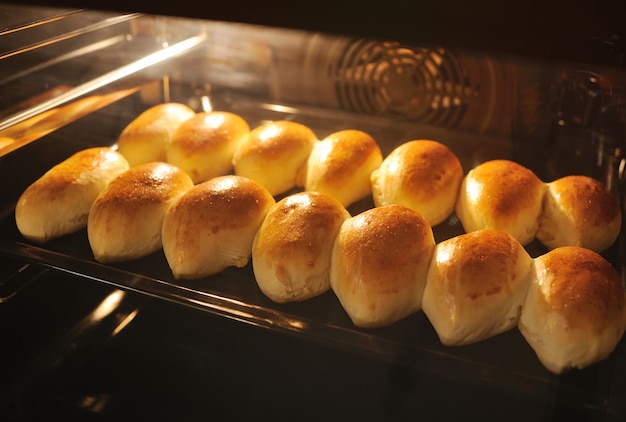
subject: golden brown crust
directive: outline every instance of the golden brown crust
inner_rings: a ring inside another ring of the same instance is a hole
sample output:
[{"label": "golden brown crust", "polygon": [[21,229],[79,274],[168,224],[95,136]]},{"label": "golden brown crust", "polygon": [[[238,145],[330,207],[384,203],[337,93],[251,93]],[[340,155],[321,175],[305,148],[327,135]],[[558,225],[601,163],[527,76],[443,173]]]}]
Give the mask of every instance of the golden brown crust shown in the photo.
[{"label": "golden brown crust", "polygon": [[393,204],[405,205],[421,213],[428,221],[431,226],[437,225],[443,221],[452,213],[457,198],[458,190],[464,175],[463,169],[457,156],[445,145],[437,141],[429,140],[413,140],[396,147],[385,159],[377,170],[372,173],[372,190],[374,202],[377,206]]},{"label": "golden brown crust", "polygon": [[241,141],[233,157],[234,174],[255,180],[269,190],[272,195],[277,195],[285,192],[294,187],[301,178],[300,174],[303,170],[317,137],[308,126],[291,121],[272,121],[255,128]]},{"label": "golden brown crust", "polygon": [[135,215],[144,206],[148,204],[156,204],[170,201],[191,187],[189,176],[176,166],[167,163],[155,162],[141,164],[131,168],[114,179],[95,201],[99,203],[106,203],[106,207],[118,208],[125,213]]},{"label": "golden brown crust", "polygon": [[[251,219],[256,218],[260,211],[265,208],[270,201],[265,191],[259,188],[258,184],[254,183],[249,179],[238,176],[228,175],[211,179],[193,188],[176,204],[176,208],[185,208],[188,214],[188,218],[192,219],[207,228],[212,232],[217,232],[223,230],[240,228],[247,225]],[[198,228],[191,225],[186,228],[193,231]]]},{"label": "golden brown crust", "polygon": [[253,129],[249,135],[247,140],[242,146],[240,150],[240,154],[260,154],[270,156],[279,156],[286,157],[291,153],[299,150],[302,146],[306,146],[310,144],[312,140],[317,140],[316,136],[309,127],[299,123],[291,121],[273,121],[257,127]]},{"label": "golden brown crust", "polygon": [[365,164],[373,155],[380,156],[382,161],[382,154],[378,145],[374,139],[367,133],[357,130],[344,130],[332,134],[321,141],[328,141],[331,145],[324,161],[325,171],[320,177],[319,183],[323,183],[337,188],[345,186],[344,181],[352,175]]},{"label": "golden brown crust", "polygon": [[404,156],[403,161],[410,164],[404,166],[401,181],[407,190],[418,192],[420,199],[429,199],[436,195],[436,193],[445,188],[450,183],[461,179],[457,176],[462,173],[462,168],[458,159],[449,148],[439,142],[426,140],[420,140],[407,143],[402,146],[400,151],[404,151]]},{"label": "golden brown crust", "polygon": [[519,211],[528,208],[527,192],[531,192],[541,189],[542,183],[540,179],[529,169],[517,163],[507,160],[493,160],[482,164],[474,169],[473,174],[473,178],[481,187],[481,195],[490,200],[490,209],[498,216],[506,219],[515,217]]},{"label": "golden brown crust", "polygon": [[537,238],[550,249],[562,246],[579,246],[588,248],[598,252],[602,252],[614,243],[620,232],[622,223],[622,215],[618,200],[601,182],[590,177],[581,175],[573,175],[563,177],[547,184],[547,193]]},{"label": "golden brown crust", "polygon": [[248,123],[238,115],[230,112],[215,111],[211,112],[201,112],[182,123],[174,133],[167,150],[167,161],[178,166],[189,174],[196,184],[214,177],[224,175],[233,169],[232,162],[233,156],[240,142],[250,131]]},{"label": "golden brown crust", "polygon": [[295,252],[293,248],[310,258],[305,260],[312,263],[322,252],[327,245],[323,242],[327,237],[327,233],[338,231],[337,221],[342,221],[349,216],[346,210],[335,200],[327,195],[316,192],[301,192],[282,199],[268,214],[264,222],[263,231],[258,246],[264,248],[266,258],[278,262],[286,262]]},{"label": "golden brown crust", "polygon": [[509,283],[520,276],[514,271],[524,248],[515,239],[503,232],[494,230],[483,230],[451,238],[448,242],[452,245],[451,253],[446,253],[445,270],[445,277],[440,280],[439,287],[451,293],[461,296],[471,301],[475,301],[508,292],[510,288]]},{"label": "golden brown crust", "polygon": [[180,124],[194,116],[195,112],[188,106],[178,103],[162,103],[145,110],[125,127],[118,138],[118,149],[126,158],[131,166],[149,162],[165,162],[167,148],[174,133]]},{"label": "golden brown crust", "polygon": [[228,112],[214,111],[212,112],[203,112],[199,113],[179,126],[172,141],[185,152],[190,155],[203,151],[221,147],[231,143],[233,138],[236,139],[248,133],[249,129],[248,123],[241,116]]},{"label": "golden brown crust", "polygon": [[430,266],[422,303],[423,309],[437,332],[444,345],[460,345],[474,343],[501,333],[516,326],[529,283],[533,261],[520,243],[511,236],[503,232],[494,230],[481,230],[448,239],[437,244],[433,259]]},{"label": "golden brown crust", "polygon": [[[108,167],[117,167],[120,160],[119,154],[108,148],[100,148],[96,147],[80,151],[53,167],[40,179],[34,183],[32,188],[29,188],[25,194],[30,195],[34,194],[39,195],[46,193],[52,198],[61,190],[65,189],[68,184],[76,183],[88,173],[105,171]],[[40,191],[35,193],[34,189],[39,189]]]},{"label": "golden brown crust", "polygon": [[504,231],[511,235],[525,245],[534,239],[539,227],[539,221],[542,211],[545,185],[536,175],[533,171],[513,161],[500,159],[485,162],[471,170],[463,180],[456,206],[456,212],[466,232],[484,229],[495,229]]},{"label": "golden brown crust", "polygon": [[342,205],[347,206],[369,195],[371,191],[370,184],[370,176],[372,171],[379,167],[382,160],[382,153],[375,139],[363,131],[350,129],[333,133],[314,145],[308,161],[305,180],[303,184],[306,190],[322,192],[331,196],[338,200]]},{"label": "golden brown crust", "polygon": [[[385,273],[390,267],[390,262],[394,262],[397,268],[405,268],[409,270],[416,257],[424,251],[420,250],[413,257],[407,251],[414,251],[421,244],[417,240],[429,237],[432,229],[407,208],[395,206],[382,207],[368,211],[354,217],[341,233],[342,251],[348,256],[353,257],[358,256],[360,272],[380,275]],[[383,278],[373,277],[368,285],[378,293],[388,293],[397,289],[397,285],[391,285]],[[398,277],[397,283],[412,283],[411,277]],[[421,249],[429,249],[429,241],[427,245],[421,245]],[[345,268],[346,271],[352,271],[352,268]]]},{"label": "golden brown crust", "polygon": [[193,186],[193,182],[187,174],[176,166],[166,163],[152,162],[138,165],[131,168],[114,179],[95,200],[90,210],[88,222],[88,237],[95,259],[100,262],[108,262],[125,261],[139,258],[161,249],[161,228],[165,213],[173,201]]},{"label": "golden brown crust", "polygon": [[213,178],[190,189],[172,205],[165,216],[162,232],[164,253],[175,278],[197,279],[217,273],[230,266],[242,267],[247,264],[251,254],[253,240],[268,211],[275,203],[274,198],[262,185],[245,177],[233,175],[226,175]]},{"label": "golden brown crust", "polygon": [[563,202],[571,205],[578,204],[572,210],[575,220],[587,224],[598,226],[608,223],[621,216],[619,204],[616,198],[607,190],[606,186],[599,181],[587,176],[579,175],[571,175],[556,180],[551,183]]},{"label": "golden brown crust", "polygon": [[342,222],[351,216],[346,209],[335,199],[325,194],[310,191],[293,194],[282,199],[268,212],[262,225],[255,238],[252,253],[252,259],[255,276],[260,289],[271,299],[279,303],[304,300],[322,293],[330,289],[328,272],[332,247]]},{"label": "golden brown crust", "polygon": [[558,312],[566,321],[571,330],[586,327],[591,332],[600,332],[605,328],[607,323],[616,317],[623,315],[625,305],[623,284],[619,275],[609,262],[600,255],[585,248],[575,247],[562,247],[536,258],[538,271],[542,272],[543,283],[541,289],[543,293],[541,306],[552,312]]},{"label": "golden brown crust", "polygon": [[566,246],[557,248],[535,259],[535,276],[530,286],[519,323],[520,331],[546,368],[552,372],[559,374],[571,368],[583,368],[607,357],[614,349],[620,340],[626,328],[626,295],[623,282],[619,274],[606,259],[596,252],[578,246]]},{"label": "golden brown crust", "polygon": [[110,181],[129,168],[128,162],[121,154],[109,148],[103,147],[95,147],[80,151],[53,167],[27,188],[19,198],[15,211],[16,223],[20,231],[27,239],[39,242],[43,242],[75,231],[86,226],[89,210],[93,202]]},{"label": "golden brown crust", "polygon": [[345,221],[342,226],[335,242],[331,264],[331,286],[348,314],[357,326],[379,326],[388,325],[420,309],[427,268],[434,246],[433,231],[424,218],[415,211],[401,205],[389,205],[368,210]]}]

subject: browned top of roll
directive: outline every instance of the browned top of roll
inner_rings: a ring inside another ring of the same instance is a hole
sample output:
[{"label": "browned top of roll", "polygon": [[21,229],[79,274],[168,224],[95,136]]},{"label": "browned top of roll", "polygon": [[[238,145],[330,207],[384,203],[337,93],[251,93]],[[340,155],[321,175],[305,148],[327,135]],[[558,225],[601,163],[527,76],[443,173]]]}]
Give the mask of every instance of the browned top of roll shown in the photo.
[{"label": "browned top of roll", "polygon": [[125,127],[120,135],[120,138],[129,138],[140,134],[144,134],[150,132],[166,132],[170,135],[173,133],[180,123],[191,117],[195,114],[191,108],[181,103],[162,103],[151,107],[141,113]]},{"label": "browned top of roll", "polygon": [[441,189],[449,184],[451,179],[456,179],[462,177],[463,171],[457,156],[446,146],[439,142],[431,140],[413,140],[394,149],[390,155],[401,157],[401,161],[407,165],[401,165],[403,189],[408,192],[422,192],[422,197],[429,198],[436,196]]},{"label": "browned top of roll", "polygon": [[[213,232],[229,229],[235,229],[247,226],[270,204],[274,202],[274,198],[259,183],[244,177],[233,175],[226,175],[213,178],[194,187],[178,200],[174,206],[178,209],[185,209],[188,220],[193,221],[202,227],[210,227]],[[194,224],[188,228],[193,231]]]},{"label": "browned top of roll", "polygon": [[[388,205],[367,210],[346,221],[341,231],[342,254],[346,257],[347,261],[353,263],[357,268],[348,265],[343,269],[349,272],[356,271],[362,274],[370,274],[368,278],[371,289],[381,294],[391,293],[398,289],[398,283],[415,284],[415,274],[410,273],[400,276],[399,272],[405,270],[414,271],[418,261],[429,260],[434,244],[432,228],[420,214],[404,206],[398,205]],[[394,273],[395,282],[391,282],[386,275]],[[347,280],[352,279],[348,276],[343,278]]]},{"label": "browned top of roll", "polygon": [[199,150],[210,149],[233,142],[233,139],[237,139],[249,132],[249,125],[242,117],[234,113],[219,111],[211,112],[200,112],[182,123],[175,132],[172,141],[177,147],[188,155],[192,155]]},{"label": "browned top of roll", "polygon": [[36,181],[33,185],[36,186],[40,184],[46,188],[48,198],[53,199],[55,190],[65,189],[69,183],[80,183],[81,176],[93,173],[95,174],[100,172],[104,173],[108,172],[110,168],[118,168],[121,158],[120,154],[113,150],[107,147],[95,147],[79,151],[60,163],[51,168],[42,178]]},{"label": "browned top of roll", "polygon": [[168,163],[156,162],[150,162],[133,167],[112,180],[99,200],[107,199],[108,205],[114,207],[118,204],[131,213],[133,212],[133,204],[138,207],[145,203],[158,203],[168,201],[190,187],[192,183],[188,175],[177,167]]},{"label": "browned top of roll", "polygon": [[485,162],[471,170],[473,181],[480,184],[481,197],[488,201],[491,209],[498,215],[506,218],[514,216],[522,209],[526,209],[536,204],[529,204],[529,192],[536,192],[543,189],[543,183],[533,171],[513,161],[502,159]]},{"label": "browned top of roll", "polygon": [[349,129],[336,132],[329,135],[324,140],[332,143],[332,155],[327,158],[324,162],[326,166],[323,178],[327,184],[335,182],[339,185],[343,183],[368,161],[372,154],[378,154],[382,156],[379,146],[372,136],[360,130]]},{"label": "browned top of roll", "polygon": [[574,246],[559,247],[535,259],[538,261],[538,277],[544,303],[540,305],[544,309],[557,312],[567,319],[569,327],[573,329],[580,327],[589,327],[600,332],[606,327],[607,321],[612,321],[616,315],[623,319],[625,303],[624,288],[620,275],[608,261],[599,254],[588,249]]},{"label": "browned top of roll", "polygon": [[522,245],[510,235],[498,230],[481,230],[454,237],[443,244],[454,247],[447,249],[445,264],[445,276],[438,279],[442,289],[447,290],[452,290],[456,296],[471,300],[476,300],[495,295],[506,294],[513,282],[517,283],[525,274],[515,274],[519,259],[527,258],[529,264],[531,259],[526,253]]},{"label": "browned top of roll", "polygon": [[[293,248],[300,245],[308,256],[316,257],[322,254],[321,248],[328,247],[327,242],[322,241],[329,238],[329,233],[336,233],[342,221],[350,216],[342,205],[330,195],[309,191],[294,194],[282,199],[268,213],[264,224],[262,243],[271,245],[271,249],[265,251],[265,255],[278,262],[285,262],[294,254]],[[310,259],[312,264],[315,259]]]},{"label": "browned top of roll", "polygon": [[238,154],[240,155],[250,154],[255,155],[259,154],[265,157],[286,156],[294,150],[299,150],[302,145],[310,144],[311,140],[318,138],[308,126],[292,121],[273,121],[257,127],[250,131],[246,140],[240,147]]},{"label": "browned top of roll", "polygon": [[575,221],[579,221],[583,224],[590,224],[594,226],[598,226],[608,223],[621,216],[621,212],[619,203],[615,197],[609,192],[604,184],[597,180],[587,176],[581,175],[569,175],[556,180],[550,183],[551,189],[558,196],[561,206],[567,209],[572,215]]}]

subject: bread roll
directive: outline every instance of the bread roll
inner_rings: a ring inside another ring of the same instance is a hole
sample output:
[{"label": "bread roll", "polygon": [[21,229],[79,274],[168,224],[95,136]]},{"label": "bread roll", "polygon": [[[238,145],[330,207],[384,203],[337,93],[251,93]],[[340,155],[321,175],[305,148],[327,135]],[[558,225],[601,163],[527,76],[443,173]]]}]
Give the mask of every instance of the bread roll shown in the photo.
[{"label": "bread roll", "polygon": [[388,326],[421,309],[422,299],[429,264],[435,244],[432,229],[421,215],[408,207],[397,205],[388,205],[367,210],[346,220],[342,225],[335,241],[331,258],[330,281],[332,289],[355,326],[362,327],[377,327]]},{"label": "bread roll", "polygon": [[588,249],[574,246],[557,248],[535,259],[535,270],[519,321],[519,330],[544,366],[553,373],[560,374],[571,368],[583,368],[604,359],[610,355],[622,337],[626,326],[626,310],[624,286],[619,274],[601,255]]},{"label": "bread roll", "polygon": [[304,184],[305,190],[322,192],[336,198],[345,208],[371,194],[370,179],[371,173],[380,166],[382,159],[382,153],[376,141],[367,133],[357,130],[344,130],[331,134],[315,144],[308,159]]},{"label": "bread roll", "polygon": [[175,199],[193,186],[193,182],[188,174],[174,165],[158,162],[140,164],[131,168],[114,179],[110,183],[95,200],[90,210],[87,229],[90,246],[96,260],[102,263],[126,261],[137,259],[157,251],[162,248],[161,230],[165,213]]},{"label": "bread roll", "polygon": [[242,141],[238,147],[233,158],[234,171],[236,175],[246,177],[256,181],[262,185],[274,196],[284,193],[297,186],[299,180],[303,179],[302,174],[305,170],[307,160],[314,145],[318,140],[313,131],[305,125],[290,121],[273,121],[257,127],[250,132]]},{"label": "bread roll", "polygon": [[251,256],[253,239],[269,210],[275,203],[274,197],[261,185],[251,179],[234,175],[227,175],[214,178],[195,186],[184,194],[173,204],[165,215],[162,234],[164,253],[175,279],[197,279],[218,273],[230,266],[243,267],[247,264]]},{"label": "bread roll", "polygon": [[86,226],[90,208],[95,199],[110,181],[129,168],[127,160],[118,152],[106,147],[96,147],[80,151],[50,169],[24,191],[16,204],[15,217],[18,230],[25,238],[34,242],[43,243],[55,238],[72,233]]},{"label": "bread roll", "polygon": [[166,162],[166,152],[174,133],[180,124],[194,116],[195,112],[189,107],[183,104],[175,103],[162,103],[154,106],[144,111],[125,127],[118,138],[118,149],[126,158],[131,166],[151,162]]},{"label": "bread roll", "polygon": [[182,123],[174,133],[166,152],[167,162],[174,164],[188,173],[196,184],[214,177],[228,174],[233,168],[232,160],[236,149],[240,141],[250,130],[247,122],[241,116],[228,112],[214,111],[212,112],[201,112]]},{"label": "bread roll", "polygon": [[413,140],[396,147],[384,160],[378,169],[373,171],[371,178],[371,186],[374,203],[378,206],[393,204],[404,205],[420,213],[428,222],[432,226],[439,224],[448,218],[452,212],[457,198],[458,190],[464,174],[461,164],[456,155],[446,146],[439,142],[431,140]]},{"label": "bread roll", "polygon": [[556,180],[547,184],[547,190],[545,195],[543,212],[536,237],[543,244],[550,249],[562,246],[578,246],[601,252],[609,248],[616,240],[621,230],[622,218],[619,202],[607,189],[601,182],[590,177],[579,175],[571,175]]},{"label": "bread roll", "polygon": [[481,230],[467,234],[463,234],[438,243],[431,262],[422,301],[422,309],[432,324],[442,343],[447,346],[465,345],[481,341],[516,327],[530,281],[533,260],[520,243],[511,236],[503,232],[494,230]]},{"label": "bread roll", "polygon": [[314,297],[330,290],[329,272],[331,252],[336,236],[343,221],[350,217],[349,213],[335,198],[322,193],[309,191],[290,195],[277,202],[268,212],[254,240],[252,250],[252,263],[256,281],[261,291],[269,298],[278,303],[301,301]]},{"label": "bread roll", "polygon": [[537,177],[533,171],[513,161],[501,159],[488,161],[481,164],[469,171],[463,180],[456,205],[456,213],[466,232],[470,232],[483,229],[494,229],[503,231],[511,235],[521,243],[525,245],[535,239],[539,226],[539,221],[542,211],[542,203],[546,185]]}]

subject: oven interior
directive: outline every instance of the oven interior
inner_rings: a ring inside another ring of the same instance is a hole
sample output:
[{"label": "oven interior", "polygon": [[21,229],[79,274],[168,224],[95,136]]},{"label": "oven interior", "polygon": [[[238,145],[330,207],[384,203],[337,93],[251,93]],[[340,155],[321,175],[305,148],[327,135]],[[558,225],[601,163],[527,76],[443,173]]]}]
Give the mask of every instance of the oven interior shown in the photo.
[{"label": "oven interior", "polygon": [[[279,305],[264,297],[256,285],[250,265],[193,282],[173,280],[162,252],[131,262],[104,266],[93,260],[84,230],[38,246],[25,241],[16,229],[13,210],[21,192],[48,169],[78,150],[91,146],[114,146],[121,130],[143,110],[163,102],[183,102],[198,111],[222,110],[240,114],[252,127],[273,120],[293,120],[310,126],[321,139],[337,130],[355,128],[375,137],[385,155],[401,143],[414,139],[436,139],[446,144],[459,156],[465,171],[490,158],[510,158],[532,169],[546,182],[572,173],[589,174],[605,182],[619,198],[624,213],[624,70],[581,63],[543,60],[433,45],[412,45],[391,40],[352,37],[283,28],[165,16],[2,5],[2,13],[9,23],[0,34],[0,137],[9,139],[0,148],[1,199],[0,242],[0,306],[9,342],[40,347],[25,331],[46,331],[46,346],[31,365],[26,362],[30,355],[16,349],[3,351],[6,362],[16,362],[2,386],[8,398],[2,405],[14,414],[27,403],[24,392],[35,377],[72,359],[103,346],[90,344],[104,332],[123,346],[136,324],[150,331],[149,324],[133,323],[133,306],[124,306],[131,298],[149,303],[143,315],[162,310],[170,316],[162,329],[181,344],[201,345],[210,355],[211,330],[242,348],[254,348],[254,343],[279,338],[297,353],[316,351],[328,361],[339,358],[361,362],[377,374],[383,362],[397,369],[391,376],[413,386],[428,380],[436,390],[495,391],[532,403],[543,403],[539,411],[544,417],[558,407],[606,421],[626,417],[626,340],[622,341],[606,361],[556,377],[544,369],[516,329],[475,345],[452,348],[441,346],[426,317],[420,312],[389,327],[369,330],[354,327],[331,292],[305,302]],[[101,319],[80,320],[64,333],[53,327],[59,307],[88,310],[103,297],[117,298],[117,307]],[[604,255],[625,278],[624,233]],[[437,242],[463,232],[455,216],[433,228]],[[104,406],[110,397],[90,394],[91,406],[84,405],[87,397],[76,393],[63,399],[83,409]],[[254,358],[245,353],[242,371],[263,378],[253,367]],[[374,205],[366,198],[348,209],[353,215]],[[31,326],[39,309],[50,326]],[[527,247],[533,257],[546,251],[536,241]],[[222,382],[225,389],[237,390],[241,384]],[[197,327],[209,317],[213,328]],[[147,368],[134,376],[152,378]],[[38,402],[47,404],[42,385]],[[233,375],[225,369],[219,374],[224,380]],[[403,412],[418,411],[405,402]],[[233,336],[233,325],[246,334]],[[139,368],[141,358],[129,352]],[[233,377],[244,383],[242,374]]]}]

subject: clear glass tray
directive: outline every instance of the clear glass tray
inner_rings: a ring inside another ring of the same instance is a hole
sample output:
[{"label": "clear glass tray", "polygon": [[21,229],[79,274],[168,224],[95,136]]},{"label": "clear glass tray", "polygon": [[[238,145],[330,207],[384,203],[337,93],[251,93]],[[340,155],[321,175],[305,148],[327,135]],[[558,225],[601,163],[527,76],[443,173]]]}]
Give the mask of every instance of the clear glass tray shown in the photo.
[{"label": "clear glass tray", "polygon": [[[93,260],[85,229],[40,246],[25,241],[15,227],[14,206],[21,192],[45,171],[77,150],[96,145],[113,145],[122,128],[143,110],[153,104],[145,101],[146,96],[135,92],[0,158],[0,175],[5,182],[0,187],[0,253],[144,294],[270,330],[275,330],[359,353],[369,354],[458,382],[471,385],[489,385],[527,398],[566,397],[568,401],[598,408],[609,414],[623,411],[626,389],[622,380],[626,379],[626,341],[622,341],[610,358],[599,364],[556,377],[544,369],[516,329],[475,345],[456,347],[443,347],[422,311],[410,316],[389,327],[376,329],[355,328],[331,291],[302,303],[276,304],[263,295],[256,284],[251,267],[228,269],[217,275],[194,281],[174,281],[162,251],[136,261],[104,266]],[[400,143],[413,139],[436,139],[448,145],[459,157],[466,171],[477,164],[491,158],[511,158],[530,167],[545,180],[558,176],[549,169],[554,158],[549,150],[543,151],[536,145],[517,145],[509,139],[464,133],[385,117],[365,116],[331,109],[294,107],[287,104],[272,104],[224,93],[212,95],[210,99],[214,109],[239,113],[253,127],[267,120],[288,119],[309,125],[320,138],[340,129],[358,128],[371,134],[379,143],[385,155]],[[449,220],[433,228],[437,242],[461,233],[463,228],[452,215]],[[623,241],[623,235],[606,255],[617,268],[622,267]],[[192,96],[187,89],[172,89],[169,100],[189,103]],[[349,207],[353,215],[373,206],[369,198]],[[545,252],[542,246],[535,242],[527,247],[533,257]]]}]

